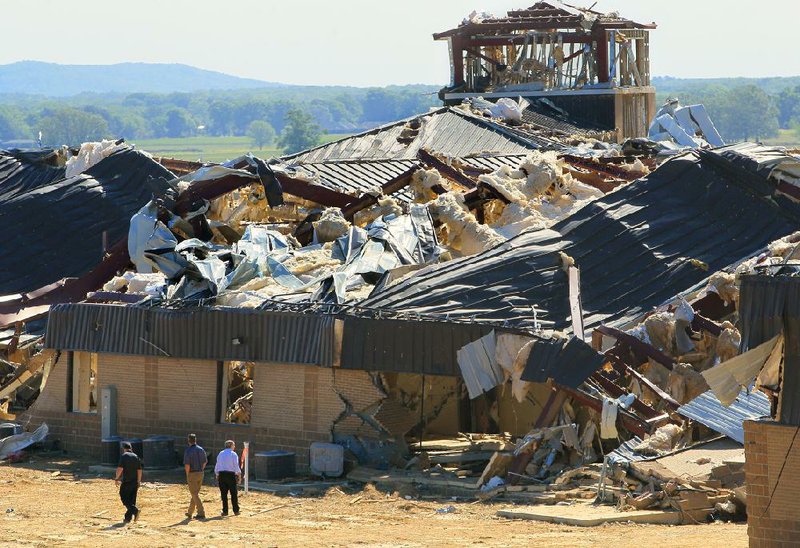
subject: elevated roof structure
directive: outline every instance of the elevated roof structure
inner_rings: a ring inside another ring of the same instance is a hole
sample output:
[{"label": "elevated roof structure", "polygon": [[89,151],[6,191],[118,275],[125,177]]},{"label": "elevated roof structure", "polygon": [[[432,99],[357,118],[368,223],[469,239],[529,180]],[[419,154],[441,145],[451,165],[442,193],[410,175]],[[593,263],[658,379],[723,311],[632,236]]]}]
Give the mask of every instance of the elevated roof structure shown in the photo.
[{"label": "elevated roof structure", "polygon": [[448,105],[479,94],[488,100],[509,97],[547,97],[577,117],[588,119],[608,130],[617,129],[620,138],[645,136],[647,123],[655,113],[655,91],[650,85],[649,48],[649,31],[656,28],[655,23],[640,23],[613,13],[605,14],[551,0],[538,2],[528,8],[513,10],[500,17],[474,12],[456,27],[433,35],[434,40],[448,41],[451,72],[449,85],[441,90],[440,96]]}]

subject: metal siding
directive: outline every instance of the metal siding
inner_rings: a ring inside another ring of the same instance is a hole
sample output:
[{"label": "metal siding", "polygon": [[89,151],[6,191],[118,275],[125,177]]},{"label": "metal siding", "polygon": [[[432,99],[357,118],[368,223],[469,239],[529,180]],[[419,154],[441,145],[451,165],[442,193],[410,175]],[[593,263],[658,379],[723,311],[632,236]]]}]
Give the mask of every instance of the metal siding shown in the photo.
[{"label": "metal siding", "polygon": [[418,320],[396,320],[348,317],[345,321],[342,349],[342,367],[348,369],[357,369],[375,371],[387,371],[452,376],[460,376],[460,372],[456,359],[456,352],[463,346],[489,333],[493,327],[468,324],[429,322]]},{"label": "metal siding", "polygon": [[731,406],[727,407],[720,403],[712,391],[705,392],[690,402],[678,408],[677,413],[683,416],[694,420],[741,443],[744,443],[743,421],[769,416],[770,406],[769,400],[765,394],[759,391],[754,391],[748,394],[744,388]]},{"label": "metal siding", "polygon": [[[44,344],[49,348],[81,351],[218,360],[234,360],[310,364],[330,364],[331,356],[324,354],[332,352],[331,333],[333,324],[330,318],[321,316],[242,309],[216,309],[206,308],[178,310],[81,303],[56,305],[51,310]],[[233,345],[233,338],[240,338],[243,344]]]}]

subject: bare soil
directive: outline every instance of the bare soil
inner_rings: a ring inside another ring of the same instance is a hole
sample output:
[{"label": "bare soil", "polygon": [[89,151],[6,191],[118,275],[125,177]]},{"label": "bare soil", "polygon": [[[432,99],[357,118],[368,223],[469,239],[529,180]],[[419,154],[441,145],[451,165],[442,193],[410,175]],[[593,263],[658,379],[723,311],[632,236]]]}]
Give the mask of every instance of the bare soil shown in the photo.
[{"label": "bare soil", "polygon": [[[241,497],[241,516],[220,517],[219,492],[208,475],[201,496],[206,506],[207,520],[187,520],[184,515],[189,501],[188,491],[180,482],[180,473],[158,474],[146,471],[139,495],[140,521],[126,525],[122,523],[123,508],[110,475],[88,472],[89,462],[55,457],[47,459],[40,456],[33,461],[17,465],[0,464],[0,546],[104,545],[147,546],[220,546],[227,545],[401,547],[424,546],[546,546],[550,547],[611,546],[615,548],[663,545],[671,547],[735,548],[747,546],[746,525],[721,523],[685,526],[619,524],[585,528],[526,521],[514,521],[496,517],[496,511],[510,506],[506,503],[477,503],[447,500],[407,499],[397,493],[383,493],[370,486],[354,484],[326,488],[313,493],[277,495],[253,492]],[[436,510],[452,504],[456,511],[437,514]]]}]

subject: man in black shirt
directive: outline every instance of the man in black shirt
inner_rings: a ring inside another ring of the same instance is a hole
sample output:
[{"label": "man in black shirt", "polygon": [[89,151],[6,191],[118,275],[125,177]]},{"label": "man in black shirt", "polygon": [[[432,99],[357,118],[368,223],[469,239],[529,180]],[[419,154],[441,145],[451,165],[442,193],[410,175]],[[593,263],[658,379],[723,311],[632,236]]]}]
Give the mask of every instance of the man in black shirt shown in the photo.
[{"label": "man in black shirt", "polygon": [[120,487],[120,498],[126,509],[124,520],[125,523],[129,523],[133,517],[134,521],[138,521],[140,512],[136,505],[136,501],[138,489],[141,483],[142,473],[142,465],[140,459],[132,450],[131,444],[124,440],[121,444],[122,454],[116,471],[115,484]]}]

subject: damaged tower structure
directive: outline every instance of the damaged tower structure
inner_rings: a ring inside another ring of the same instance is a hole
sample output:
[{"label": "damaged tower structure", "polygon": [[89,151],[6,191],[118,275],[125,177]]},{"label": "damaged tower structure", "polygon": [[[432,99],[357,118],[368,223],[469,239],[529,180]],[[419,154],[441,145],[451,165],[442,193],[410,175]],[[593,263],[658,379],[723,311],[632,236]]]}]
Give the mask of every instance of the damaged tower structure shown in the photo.
[{"label": "damaged tower structure", "polygon": [[465,99],[478,96],[495,101],[522,98],[531,101],[543,101],[599,128],[615,131],[617,140],[646,136],[648,124],[655,114],[655,88],[650,85],[649,32],[657,26],[653,23],[645,24],[625,19],[615,13],[609,14],[573,7],[557,1],[538,2],[526,9],[511,10],[502,18],[474,11],[456,28],[435,34],[433,39],[447,41],[450,58],[450,84],[439,92],[445,103],[459,103]]}]

